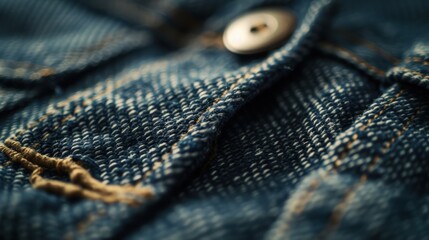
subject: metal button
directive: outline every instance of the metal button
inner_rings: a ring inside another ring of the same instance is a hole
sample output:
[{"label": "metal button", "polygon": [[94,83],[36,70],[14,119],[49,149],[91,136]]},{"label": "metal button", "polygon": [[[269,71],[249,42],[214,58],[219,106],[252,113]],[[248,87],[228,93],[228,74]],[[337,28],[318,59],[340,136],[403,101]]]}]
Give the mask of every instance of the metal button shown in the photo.
[{"label": "metal button", "polygon": [[240,54],[251,54],[260,53],[272,49],[276,47],[290,36],[293,31],[295,24],[295,18],[290,11],[279,9],[273,9],[263,9],[246,14],[236,19],[230,24],[227,27],[223,35],[223,41],[226,48],[232,52]]}]

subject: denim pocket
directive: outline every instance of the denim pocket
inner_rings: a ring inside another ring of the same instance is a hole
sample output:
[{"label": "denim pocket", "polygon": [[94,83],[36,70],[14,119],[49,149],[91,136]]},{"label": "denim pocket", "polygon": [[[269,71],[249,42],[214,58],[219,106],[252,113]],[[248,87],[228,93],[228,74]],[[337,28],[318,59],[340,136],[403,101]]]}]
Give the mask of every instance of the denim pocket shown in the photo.
[{"label": "denim pocket", "polygon": [[[59,162],[55,158],[65,158],[71,156],[77,161],[87,161],[98,168],[102,181],[117,184],[139,183],[153,186],[157,193],[170,192],[172,185],[178,184],[191,172],[201,165],[223,123],[241,106],[264,88],[290,72],[306,55],[320,33],[321,26],[323,26],[331,5],[330,1],[323,0],[305,2],[298,6],[300,17],[295,33],[285,45],[266,58],[256,63],[243,65],[237,57],[223,50],[209,50],[205,49],[198,51],[187,49],[152,63],[141,65],[141,61],[128,61],[131,69],[118,73],[111,74],[111,79],[100,82],[97,86],[79,92],[65,100],[59,101],[48,107],[47,112],[18,132],[12,140],[47,156],[50,162]],[[25,159],[37,162],[39,158],[32,159],[29,154]],[[27,151],[22,148],[16,147],[15,152]],[[8,148],[16,146],[9,141]],[[67,174],[61,174],[68,180]]]},{"label": "denim pocket", "polygon": [[[243,63],[240,58],[223,50],[201,49],[185,49],[149,63],[142,61],[144,57],[127,61],[127,67],[118,72],[109,72],[108,79],[70,96],[55,100],[48,106],[30,106],[23,111],[45,113],[6,141],[2,149],[5,154],[0,155],[0,160],[16,162],[3,168],[6,174],[0,175],[1,191],[9,193],[11,188],[18,189],[17,194],[1,196],[2,200],[10,196],[14,197],[14,212],[23,207],[28,218],[19,216],[23,223],[41,216],[46,217],[58,231],[59,236],[85,221],[86,212],[92,213],[101,206],[108,212],[103,219],[93,221],[83,230],[85,234],[97,236],[101,231],[105,239],[119,233],[123,226],[131,226],[136,214],[148,210],[147,198],[143,195],[138,196],[141,207],[133,210],[125,204],[104,204],[109,203],[126,203],[131,192],[121,190],[149,188],[153,189],[154,201],[167,198],[207,160],[207,155],[223,125],[235,112],[252,98],[275,81],[284,80],[309,52],[311,47],[316,43],[330,11],[331,0],[301,1],[299,20],[296,30],[287,43],[264,59],[256,59],[251,63]],[[42,213],[30,208],[29,197],[40,203],[50,202],[50,209]],[[74,202],[65,198],[78,196],[84,199]],[[96,78],[101,73],[94,70],[88,77]],[[79,179],[78,174],[83,174],[86,180]],[[43,190],[52,191],[57,195],[48,194]],[[97,224],[104,225],[102,232]],[[26,182],[29,177],[33,185]],[[42,236],[37,232],[36,239]],[[88,178],[88,171],[93,178]],[[77,214],[70,214],[70,209]]]},{"label": "denim pocket", "polygon": [[[94,239],[115,238],[129,236],[143,211],[146,219],[152,203],[167,199],[187,179],[207,161],[207,155],[223,125],[239,108],[274,81],[283,80],[309,52],[319,35],[330,8],[330,0],[304,1],[295,33],[285,45],[264,59],[256,59],[251,63],[244,63],[237,57],[223,50],[197,49],[187,49],[147,63],[147,56],[140,56],[136,59],[127,58],[126,66],[118,72],[110,69],[107,74],[92,70],[87,77],[103,79],[96,85],[52,99],[49,103],[33,104],[21,111],[22,121],[13,125],[15,135],[4,142],[0,156],[0,202],[7,203],[0,206],[0,217],[12,212],[13,219],[9,221],[21,227],[11,229],[6,225],[0,227],[0,231],[17,235],[17,239],[24,238],[30,232],[35,239],[55,239],[59,237],[84,237]],[[55,80],[54,75],[33,79],[6,79],[43,85]],[[72,65],[62,74],[79,71],[78,65]],[[98,61],[85,59],[85,68]],[[143,203],[137,208],[130,208],[127,203],[133,203]],[[16,131],[17,126],[25,125],[24,130]],[[66,197],[81,197],[77,202]],[[142,189],[154,191],[144,193]],[[155,198],[148,199],[153,193]]]},{"label": "denim pocket", "polygon": [[0,6],[0,16],[2,22],[0,44],[0,83],[10,83],[16,85],[44,86],[48,85],[55,86],[60,82],[64,82],[68,74],[76,73],[125,52],[143,45],[148,42],[148,37],[145,33],[131,30],[122,24],[97,14],[72,1],[63,1],[49,0],[42,3],[35,1],[1,1]]}]

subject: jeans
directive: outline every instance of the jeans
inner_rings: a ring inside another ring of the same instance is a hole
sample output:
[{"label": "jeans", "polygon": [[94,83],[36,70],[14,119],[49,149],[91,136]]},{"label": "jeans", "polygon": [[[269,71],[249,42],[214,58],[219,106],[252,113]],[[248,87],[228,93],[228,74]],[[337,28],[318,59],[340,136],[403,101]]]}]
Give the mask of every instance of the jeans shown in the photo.
[{"label": "jeans", "polygon": [[[141,1],[137,0],[85,1],[50,0],[38,1],[8,0],[0,2],[0,135],[0,238],[7,239],[363,239],[425,239],[429,233],[429,112],[428,104],[429,78],[429,2],[425,0],[399,1],[263,0],[205,1],[201,0]],[[267,6],[289,9],[297,17],[294,32],[280,47],[262,54],[243,56],[231,53],[221,43],[222,30],[235,18],[252,10]]]}]

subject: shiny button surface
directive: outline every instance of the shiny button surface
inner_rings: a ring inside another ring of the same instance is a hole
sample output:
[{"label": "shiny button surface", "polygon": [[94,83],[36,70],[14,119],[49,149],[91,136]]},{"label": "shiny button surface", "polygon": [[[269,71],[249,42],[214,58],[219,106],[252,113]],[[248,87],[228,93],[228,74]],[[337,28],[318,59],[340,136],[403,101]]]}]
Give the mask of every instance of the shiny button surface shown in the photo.
[{"label": "shiny button surface", "polygon": [[274,48],[289,38],[293,31],[295,26],[295,17],[291,12],[281,9],[268,9],[268,8],[251,12],[236,19],[230,24],[227,27],[223,35],[223,41],[226,48],[232,52],[240,54],[254,54],[263,52]]}]

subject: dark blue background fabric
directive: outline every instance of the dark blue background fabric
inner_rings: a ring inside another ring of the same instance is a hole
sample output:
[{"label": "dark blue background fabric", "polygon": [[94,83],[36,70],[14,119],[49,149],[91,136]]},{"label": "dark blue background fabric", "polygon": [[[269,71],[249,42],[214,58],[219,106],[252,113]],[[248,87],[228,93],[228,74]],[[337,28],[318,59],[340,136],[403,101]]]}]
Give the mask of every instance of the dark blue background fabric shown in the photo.
[{"label": "dark blue background fabric", "polygon": [[[154,196],[134,206],[122,203],[111,203],[83,198],[71,198],[34,188],[29,180],[32,173],[0,152],[0,239],[337,239],[424,239],[429,233],[429,163],[428,87],[429,67],[429,2],[424,0],[402,1],[336,1],[324,0],[284,1],[279,0],[223,1],[182,0],[148,1],[131,0],[123,1],[23,1],[0,1],[0,135],[2,142],[12,136],[23,145],[47,156],[63,159],[70,156],[104,184],[153,188]],[[294,13],[297,24],[291,37],[280,47],[264,54],[247,56],[234,55],[218,44],[222,31],[235,17],[266,6],[286,8]],[[58,171],[50,170],[43,173],[44,178],[68,182],[67,176]]]}]

